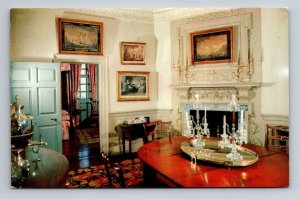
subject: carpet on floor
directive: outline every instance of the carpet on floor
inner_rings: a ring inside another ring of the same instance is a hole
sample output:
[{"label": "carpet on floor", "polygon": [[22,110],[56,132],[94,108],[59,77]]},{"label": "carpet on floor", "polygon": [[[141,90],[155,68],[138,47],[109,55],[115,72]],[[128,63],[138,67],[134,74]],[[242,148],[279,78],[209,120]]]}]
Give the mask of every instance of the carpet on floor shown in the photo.
[{"label": "carpet on floor", "polygon": [[[70,170],[68,173],[68,183],[66,184],[66,188],[120,188],[122,186],[116,181],[118,180],[113,180],[113,186],[111,187],[108,178],[104,163],[99,165],[85,168],[81,168],[77,170]],[[130,159],[124,160],[119,162],[119,165],[122,170],[124,174],[125,188],[131,188],[142,187],[143,179],[143,173],[140,159],[136,158],[134,159]]]},{"label": "carpet on floor", "polygon": [[92,128],[78,129],[74,130],[79,138],[81,144],[86,144],[99,143],[99,128],[97,127],[90,127]]}]

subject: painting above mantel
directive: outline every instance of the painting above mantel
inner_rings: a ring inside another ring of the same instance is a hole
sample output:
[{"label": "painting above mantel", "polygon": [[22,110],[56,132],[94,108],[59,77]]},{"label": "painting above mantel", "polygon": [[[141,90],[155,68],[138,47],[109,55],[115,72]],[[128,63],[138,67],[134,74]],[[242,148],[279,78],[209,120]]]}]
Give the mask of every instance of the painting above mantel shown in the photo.
[{"label": "painting above mantel", "polygon": [[191,41],[191,64],[202,64],[217,63],[232,62],[234,53],[233,42],[233,27],[224,27],[222,28],[214,29],[194,32],[190,33]]}]

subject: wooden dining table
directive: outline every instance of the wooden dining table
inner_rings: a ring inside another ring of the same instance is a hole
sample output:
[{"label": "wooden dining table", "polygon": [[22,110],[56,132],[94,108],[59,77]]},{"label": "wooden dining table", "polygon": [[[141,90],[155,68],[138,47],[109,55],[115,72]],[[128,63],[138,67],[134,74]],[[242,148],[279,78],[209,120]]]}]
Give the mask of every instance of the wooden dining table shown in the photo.
[{"label": "wooden dining table", "polygon": [[270,150],[267,148],[251,144],[246,144],[242,146],[253,151],[259,156],[258,161],[253,164],[248,166],[232,167],[224,166],[197,160],[197,164],[193,164],[189,156],[182,152],[180,145],[184,142],[189,141],[189,138],[179,136],[175,137],[160,139],[144,144],[138,151],[138,156],[141,160],[143,165],[144,179],[145,187],[159,187],[158,182],[163,182],[163,184],[169,187],[199,187],[281,187],[289,187],[289,155],[286,153]]}]

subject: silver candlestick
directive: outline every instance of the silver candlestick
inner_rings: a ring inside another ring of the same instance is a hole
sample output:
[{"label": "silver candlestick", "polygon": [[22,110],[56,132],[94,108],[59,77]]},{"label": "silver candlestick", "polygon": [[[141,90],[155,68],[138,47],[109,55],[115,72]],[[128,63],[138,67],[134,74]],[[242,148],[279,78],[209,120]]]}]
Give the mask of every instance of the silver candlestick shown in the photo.
[{"label": "silver candlestick", "polygon": [[235,124],[235,113],[240,107],[236,100],[236,95],[232,95],[231,101],[228,107],[233,113],[233,118],[232,131],[229,130],[229,126],[226,122],[226,117],[224,114],[223,123],[223,134],[221,135],[222,139],[220,140],[218,144],[220,148],[228,147],[232,149],[230,153],[226,155],[226,158],[230,160],[231,161],[243,161],[243,157],[240,153],[239,155],[237,148],[244,143],[246,144],[248,141],[248,137],[247,126],[245,122],[244,121],[244,110],[240,110],[240,118],[239,122],[238,129],[236,129]]},{"label": "silver candlestick", "polygon": [[193,107],[196,111],[196,121],[193,116],[188,113],[190,112],[186,112],[186,121],[185,119],[187,131],[185,131],[184,136],[189,137],[189,138],[192,137],[195,139],[192,141],[193,148],[194,146],[196,150],[200,150],[204,148],[205,147],[205,143],[202,138],[203,138],[203,136],[209,137],[210,135],[210,131],[208,127],[207,119],[206,114],[206,107],[205,105],[204,116],[201,122],[200,111],[201,104],[200,101],[200,96],[197,92],[195,95],[195,102],[193,105]]}]

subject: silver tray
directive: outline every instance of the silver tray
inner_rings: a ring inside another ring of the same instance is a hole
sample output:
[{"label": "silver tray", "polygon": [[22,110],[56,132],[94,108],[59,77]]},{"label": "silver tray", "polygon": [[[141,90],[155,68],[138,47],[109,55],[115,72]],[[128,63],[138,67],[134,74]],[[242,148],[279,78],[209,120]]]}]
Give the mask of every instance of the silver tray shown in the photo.
[{"label": "silver tray", "polygon": [[243,160],[241,161],[231,161],[226,158],[226,155],[231,152],[231,148],[227,147],[223,149],[221,149],[218,145],[218,141],[216,140],[206,140],[208,139],[204,140],[205,144],[205,147],[200,152],[195,149],[190,141],[183,142],[181,145],[181,150],[185,153],[191,157],[195,157],[197,153],[197,160],[208,162],[216,164],[228,166],[233,167],[239,167],[248,166],[253,164],[258,161],[259,158],[257,154],[251,150],[243,147],[238,146],[238,152],[243,156]]}]

